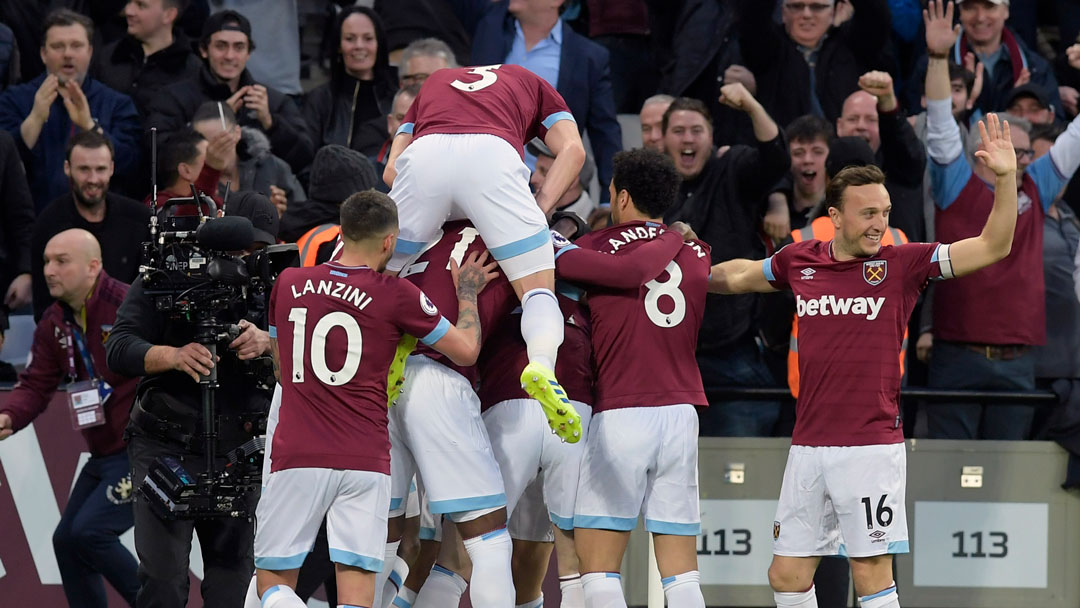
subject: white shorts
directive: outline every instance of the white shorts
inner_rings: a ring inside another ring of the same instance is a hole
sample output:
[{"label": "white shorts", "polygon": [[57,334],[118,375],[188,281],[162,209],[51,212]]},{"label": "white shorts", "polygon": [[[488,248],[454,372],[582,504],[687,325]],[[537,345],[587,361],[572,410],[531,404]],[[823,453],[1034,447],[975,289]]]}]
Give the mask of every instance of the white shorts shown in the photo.
[{"label": "white shorts", "polygon": [[429,503],[426,497],[426,493],[421,489],[419,493],[420,499],[420,525],[418,535],[419,540],[426,540],[438,542],[442,542],[443,530],[443,515],[436,515],[431,512]]},{"label": "white shorts", "polygon": [[452,514],[505,507],[506,499],[502,478],[480,412],[479,400],[468,381],[458,373],[422,355],[408,357],[405,369],[401,397],[389,411],[392,480],[390,517],[403,515],[410,484],[414,474],[434,514]]},{"label": "white shorts", "polygon": [[279,413],[281,405],[282,389],[280,384],[275,384],[275,388],[273,394],[268,413],[266,431],[261,483],[264,490],[271,471],[271,451],[273,435],[277,425],[279,417]]},{"label": "white shorts", "polygon": [[842,447],[815,447],[794,445],[790,448],[774,524],[774,554],[793,557],[839,555],[862,557],[908,552],[908,532],[905,508],[906,462],[905,444],[892,444]]},{"label": "white shorts", "polygon": [[414,140],[396,160],[397,176],[389,196],[397,203],[400,232],[395,252],[387,266],[387,270],[398,271],[430,241],[434,239],[442,225],[451,217],[468,217],[475,226],[504,273],[511,281],[539,271],[554,268],[554,255],[546,219],[529,188],[530,172],[517,151],[504,139],[488,134],[429,134]]},{"label": "white shorts", "polygon": [[542,471],[525,489],[509,519],[507,529],[512,539],[516,540],[538,542],[554,542],[554,538],[552,518],[544,501],[543,487],[545,482],[545,476]]},{"label": "white shorts", "polygon": [[367,471],[314,468],[294,468],[271,473],[265,484],[256,512],[257,523],[254,547],[256,567],[265,570],[298,570],[312,549],[320,527],[326,518],[330,560],[374,572],[382,571],[387,533],[387,516],[390,499],[390,479],[388,475]]},{"label": "white shorts", "polygon": [[587,432],[592,409],[589,405],[576,401],[571,402],[581,417],[582,427],[586,432],[577,444],[565,443],[552,433],[540,403],[530,399],[515,399],[499,403],[484,412],[483,417],[502,476],[507,496],[507,507],[512,519],[524,496],[526,488],[536,480],[541,484],[540,507],[547,506],[551,522],[565,530],[572,530],[580,463],[588,438]]},{"label": "white shorts", "polygon": [[635,528],[639,514],[644,516],[647,530],[653,533],[695,536],[700,533],[700,510],[698,496],[698,419],[694,406],[687,404],[651,407],[635,407],[607,410],[593,415],[589,429],[589,438],[581,465],[574,521],[574,527],[626,531]]},{"label": "white shorts", "polygon": [[419,491],[414,476],[414,478],[410,485],[409,494],[406,503],[405,516],[407,519],[420,516],[421,512]]}]

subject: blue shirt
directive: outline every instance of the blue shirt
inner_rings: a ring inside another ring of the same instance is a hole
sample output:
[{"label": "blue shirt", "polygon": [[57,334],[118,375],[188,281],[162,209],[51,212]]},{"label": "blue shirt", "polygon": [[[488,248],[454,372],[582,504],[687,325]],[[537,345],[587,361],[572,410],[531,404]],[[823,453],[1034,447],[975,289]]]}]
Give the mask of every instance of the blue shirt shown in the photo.
[{"label": "blue shirt", "polygon": [[538,42],[531,50],[526,50],[525,38],[519,22],[515,20],[514,24],[515,30],[514,38],[510,51],[505,59],[505,63],[520,65],[528,69],[545,80],[553,87],[557,87],[559,74],[562,39],[562,22],[558,21],[546,37]]}]

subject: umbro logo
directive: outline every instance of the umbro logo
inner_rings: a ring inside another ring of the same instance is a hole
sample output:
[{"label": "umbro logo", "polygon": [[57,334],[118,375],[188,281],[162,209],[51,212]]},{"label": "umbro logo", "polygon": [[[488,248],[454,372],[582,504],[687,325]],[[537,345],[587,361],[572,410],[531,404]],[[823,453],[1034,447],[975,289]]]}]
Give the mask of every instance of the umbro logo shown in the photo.
[{"label": "umbro logo", "polygon": [[812,268],[805,268],[799,272],[802,274],[802,280],[808,280],[813,279],[815,274],[816,270]]},{"label": "umbro logo", "polygon": [[877,530],[869,534],[869,537],[876,539],[878,539],[884,536],[886,536],[886,532],[879,530]]}]

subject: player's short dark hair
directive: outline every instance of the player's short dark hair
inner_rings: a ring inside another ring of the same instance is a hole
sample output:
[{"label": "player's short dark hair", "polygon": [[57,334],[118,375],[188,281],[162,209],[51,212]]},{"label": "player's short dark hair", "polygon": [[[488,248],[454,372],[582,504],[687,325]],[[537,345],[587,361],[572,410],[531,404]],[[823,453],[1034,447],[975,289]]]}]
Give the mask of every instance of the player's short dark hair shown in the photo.
[{"label": "player's short dark hair", "polygon": [[81,25],[87,33],[87,38],[90,44],[93,45],[94,26],[93,21],[88,17],[82,14],[66,8],[61,8],[52,11],[46,16],[42,24],[41,34],[41,46],[44,48],[48,31],[53,27],[63,27],[75,25]]},{"label": "player's short dark hair", "polygon": [[346,239],[355,242],[363,241],[375,237],[380,238],[396,228],[398,222],[397,207],[395,203],[388,195],[371,189],[351,194],[341,205],[340,210],[340,223],[342,234]]},{"label": "player's short dark hair", "polygon": [[879,167],[872,165],[850,166],[839,171],[829,182],[826,189],[826,206],[842,209],[844,193],[848,187],[860,186],[885,183],[885,174]]},{"label": "player's short dark hair", "polygon": [[668,109],[664,112],[662,120],[662,132],[667,133],[670,116],[677,111],[689,111],[696,112],[702,115],[711,130],[713,127],[712,117],[706,105],[701,101],[697,99],[686,97],[678,97],[669,105]]},{"label": "player's short dark hair", "polygon": [[834,133],[832,124],[820,117],[813,115],[806,115],[798,117],[794,120],[784,129],[790,143],[797,141],[807,143],[812,142],[817,139],[822,139],[828,146],[834,137]]},{"label": "player's short dark hair", "polygon": [[191,121],[191,125],[206,120],[211,120],[220,121],[221,116],[224,116],[226,123],[230,128],[238,124],[236,115],[228,103],[221,101],[206,101],[201,104],[193,115]]},{"label": "player's short dark hair", "polygon": [[77,146],[89,149],[94,149],[102,147],[108,148],[111,158],[115,160],[115,150],[111,141],[105,136],[95,130],[81,131],[70,138],[67,144],[65,152],[65,159],[70,161],[72,149]]},{"label": "player's short dark hair", "polygon": [[650,149],[641,148],[616,153],[613,159],[613,176],[612,180],[616,193],[626,190],[638,210],[652,218],[660,218],[674,204],[682,178],[676,170],[673,160],[669,156]]},{"label": "player's short dark hair", "polygon": [[[186,128],[171,135],[163,141],[159,149],[159,156],[157,168],[157,178],[159,187],[167,188],[173,184],[179,176],[178,167],[180,163],[193,164],[199,154],[199,145],[205,138],[192,128]],[[190,194],[185,192],[184,196]]]}]

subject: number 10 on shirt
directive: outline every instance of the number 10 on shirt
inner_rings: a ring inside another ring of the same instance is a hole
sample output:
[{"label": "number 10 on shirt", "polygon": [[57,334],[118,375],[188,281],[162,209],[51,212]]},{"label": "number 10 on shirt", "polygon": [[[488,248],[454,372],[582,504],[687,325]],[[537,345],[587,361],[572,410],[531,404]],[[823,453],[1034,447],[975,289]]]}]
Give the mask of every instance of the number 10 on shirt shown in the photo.
[{"label": "number 10 on shirt", "polygon": [[[309,353],[305,350],[307,318],[308,308],[298,307],[290,310],[288,320],[293,323],[292,370],[291,380],[295,384],[305,383],[305,370],[304,366],[305,354],[309,354],[313,372],[319,381],[330,386],[339,386],[347,383],[353,379],[359,368],[362,351],[362,335],[360,325],[354,317],[344,312],[337,311],[326,314],[317,321],[313,329]],[[326,361],[326,337],[330,331],[339,327],[345,331],[348,345],[344,362],[338,370],[329,370]]]}]

